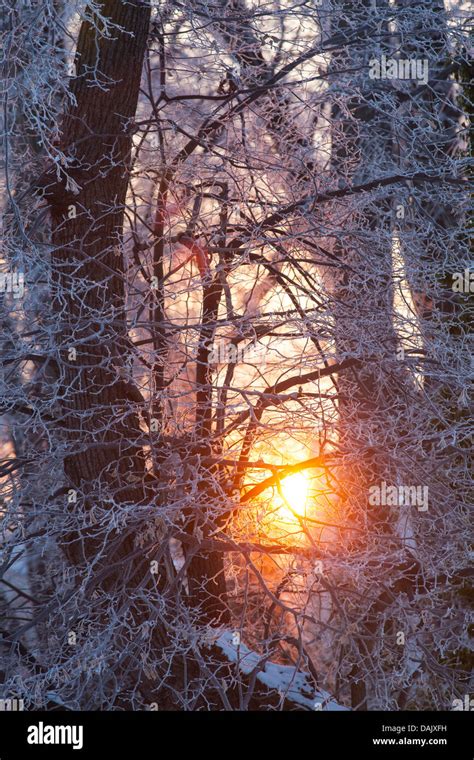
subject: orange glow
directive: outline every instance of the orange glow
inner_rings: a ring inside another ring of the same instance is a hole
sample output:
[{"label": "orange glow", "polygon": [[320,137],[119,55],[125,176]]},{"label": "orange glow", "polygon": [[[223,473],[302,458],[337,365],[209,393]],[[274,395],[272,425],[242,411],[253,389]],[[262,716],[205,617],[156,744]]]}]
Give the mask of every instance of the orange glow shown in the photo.
[{"label": "orange glow", "polygon": [[307,474],[303,471],[292,474],[281,480],[280,491],[277,498],[283,503],[279,508],[280,515],[285,522],[290,521],[298,521],[298,516],[303,517],[306,515],[306,510],[308,498],[309,482]]}]

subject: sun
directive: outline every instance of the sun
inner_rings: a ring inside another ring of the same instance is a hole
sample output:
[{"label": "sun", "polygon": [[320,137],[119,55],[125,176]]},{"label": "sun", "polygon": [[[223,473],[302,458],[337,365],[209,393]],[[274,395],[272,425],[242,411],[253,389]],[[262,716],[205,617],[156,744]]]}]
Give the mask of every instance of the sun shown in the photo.
[{"label": "sun", "polygon": [[302,472],[298,472],[288,476],[281,480],[281,493],[283,497],[283,504],[280,510],[286,518],[290,517],[295,520],[295,515],[305,516],[308,496],[309,482],[306,474]]}]

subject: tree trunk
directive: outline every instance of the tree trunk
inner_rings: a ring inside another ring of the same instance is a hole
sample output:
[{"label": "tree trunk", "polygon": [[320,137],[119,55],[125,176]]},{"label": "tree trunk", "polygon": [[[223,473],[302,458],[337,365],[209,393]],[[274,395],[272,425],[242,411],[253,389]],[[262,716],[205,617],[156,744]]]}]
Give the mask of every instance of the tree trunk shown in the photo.
[{"label": "tree trunk", "polygon": [[57,356],[63,391],[61,402],[61,433],[68,447],[64,465],[67,489],[75,491],[76,524],[64,534],[64,547],[73,566],[94,567],[89,584],[90,593],[98,589],[112,595],[125,620],[131,609],[134,627],[150,620],[147,600],[140,593],[152,594],[156,586],[150,567],[150,558],[142,551],[137,552],[135,537],[140,522],[127,521],[127,528],[94,534],[93,507],[104,508],[118,516],[126,505],[142,506],[152,501],[153,495],[146,485],[147,478],[138,411],[144,400],[127,375],[128,343],[125,301],[125,267],[122,238],[132,139],[132,121],[135,115],[150,18],[150,4],[139,1],[104,0],[100,5],[100,18],[88,9],[79,34],[76,55],[76,76],[71,80],[69,105],[62,126],[60,147],[64,155],[64,165],[58,168],[59,178],[51,169],[43,182],[44,194],[49,203],[52,217],[54,308],[57,318]]}]

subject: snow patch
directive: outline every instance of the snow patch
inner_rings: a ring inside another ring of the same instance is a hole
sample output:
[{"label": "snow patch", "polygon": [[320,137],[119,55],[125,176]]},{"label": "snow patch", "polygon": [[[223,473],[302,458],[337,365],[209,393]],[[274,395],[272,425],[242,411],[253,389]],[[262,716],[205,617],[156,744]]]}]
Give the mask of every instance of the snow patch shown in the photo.
[{"label": "snow patch", "polygon": [[257,667],[261,668],[257,678],[264,685],[281,693],[285,698],[305,707],[310,710],[341,711],[349,710],[335,701],[327,691],[315,691],[306,674],[297,671],[292,667],[269,662],[263,663],[262,656],[251,650],[242,643],[236,646],[233,642],[233,636],[231,632],[225,632],[217,639],[216,644],[231,662],[236,663],[243,674],[248,675]]}]

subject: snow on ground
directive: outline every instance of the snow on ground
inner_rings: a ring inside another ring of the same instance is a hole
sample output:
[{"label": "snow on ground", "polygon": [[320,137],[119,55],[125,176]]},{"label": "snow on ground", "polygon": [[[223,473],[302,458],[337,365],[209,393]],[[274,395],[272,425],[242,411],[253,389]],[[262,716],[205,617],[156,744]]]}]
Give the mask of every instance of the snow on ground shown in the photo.
[{"label": "snow on ground", "polygon": [[225,632],[217,639],[216,644],[225,654],[229,661],[236,663],[243,674],[248,675],[256,668],[262,667],[257,677],[262,684],[281,693],[285,698],[305,707],[310,710],[347,711],[348,709],[335,701],[329,693],[321,690],[315,691],[306,674],[296,671],[294,667],[269,662],[263,663],[262,656],[251,650],[242,643],[237,645],[233,643],[233,633]]}]

